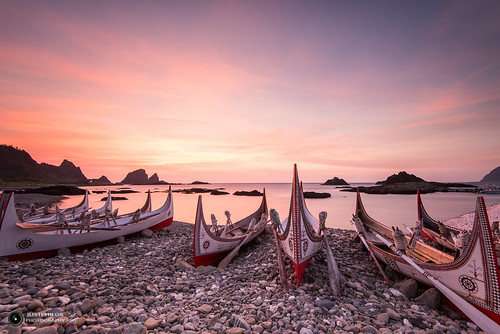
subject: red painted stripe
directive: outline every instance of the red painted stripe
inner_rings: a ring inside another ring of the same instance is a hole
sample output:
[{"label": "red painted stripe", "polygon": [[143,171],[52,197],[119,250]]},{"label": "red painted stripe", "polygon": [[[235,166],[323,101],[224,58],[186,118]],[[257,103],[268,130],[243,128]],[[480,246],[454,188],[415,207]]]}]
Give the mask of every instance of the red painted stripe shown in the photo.
[{"label": "red painted stripe", "polygon": [[421,231],[421,235],[426,238],[432,241],[435,241],[435,239],[428,234],[424,232],[426,231],[422,230]]},{"label": "red painted stripe", "polygon": [[202,265],[205,266],[209,266],[214,264],[218,262],[224,258],[231,250],[227,250],[229,251],[225,251],[221,252],[202,255],[195,256],[193,257],[194,261],[194,266],[197,267]]},{"label": "red painted stripe", "polygon": [[302,284],[303,276],[305,269],[311,258],[309,258],[303,262],[298,264],[294,262],[294,264],[293,262],[295,268],[297,280],[299,285]]}]

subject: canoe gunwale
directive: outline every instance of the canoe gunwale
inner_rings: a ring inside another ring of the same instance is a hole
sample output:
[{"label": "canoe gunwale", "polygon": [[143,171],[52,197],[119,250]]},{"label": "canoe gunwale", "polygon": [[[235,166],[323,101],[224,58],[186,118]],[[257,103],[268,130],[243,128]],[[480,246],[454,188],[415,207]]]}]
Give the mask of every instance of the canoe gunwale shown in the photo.
[{"label": "canoe gunwale", "polygon": [[[483,197],[478,197],[477,201],[475,218],[469,241],[459,256],[449,263],[436,264],[412,260],[443,284],[459,295],[472,306],[476,308],[500,325],[500,275],[494,249],[493,241]],[[374,226],[384,229],[389,229],[385,225],[374,220],[366,214],[358,192],[356,214],[353,219],[359,218],[365,229],[362,233],[366,237],[368,246],[375,255],[379,259],[395,270],[407,276],[415,279],[425,284],[432,286],[432,282],[426,277],[413,268],[400,256],[391,251],[384,249],[372,242],[373,238],[367,236],[372,235],[370,228]],[[362,217],[371,219],[363,221]]]},{"label": "canoe gunwale", "polygon": [[[267,225],[267,221],[255,226],[251,232],[247,231],[241,235],[228,237],[220,236],[215,235],[207,224],[204,217],[202,201],[202,195],[199,195],[198,200],[197,209],[193,234],[193,259],[195,267],[202,265],[212,265],[220,260],[248,236],[248,233],[252,233],[245,243],[249,243],[262,233]],[[268,210],[266,194],[264,188],[263,197],[260,206],[256,211],[233,224],[233,231],[239,229],[247,228],[253,218],[259,224],[262,214],[268,214]]]},{"label": "canoe gunwale", "polygon": [[139,233],[143,230],[149,228],[153,230],[166,227],[172,224],[173,220],[173,205],[171,188],[164,203],[160,208],[141,217],[132,223],[129,218],[118,219],[113,227],[117,229],[98,229],[94,228],[88,232],[82,233],[71,233],[61,234],[57,233],[59,230],[52,233],[39,233],[27,230],[17,226],[18,221],[12,195],[8,195],[2,194],[2,198],[1,202],[4,203],[4,197],[8,196],[8,202],[1,208],[2,216],[2,220],[0,220],[0,256],[10,258],[22,257],[27,254],[33,254],[32,258],[49,256],[61,248],[92,248],[92,245],[104,243],[122,236],[127,236]]}]

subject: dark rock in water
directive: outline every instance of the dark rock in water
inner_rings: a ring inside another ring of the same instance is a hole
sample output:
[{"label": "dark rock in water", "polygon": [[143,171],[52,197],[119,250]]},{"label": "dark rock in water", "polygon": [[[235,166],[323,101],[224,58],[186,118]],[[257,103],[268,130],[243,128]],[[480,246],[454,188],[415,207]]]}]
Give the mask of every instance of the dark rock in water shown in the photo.
[{"label": "dark rock in water", "polygon": [[263,196],[263,193],[260,192],[256,190],[252,190],[254,191],[237,191],[232,195],[241,196]]},{"label": "dark rock in water", "polygon": [[218,190],[214,190],[210,192],[210,195],[226,195],[230,193],[228,192]]},{"label": "dark rock in water", "polygon": [[15,193],[22,194],[35,194],[58,195],[84,195],[86,191],[75,186],[58,185],[56,186],[50,186],[23,190],[19,191],[15,191]]},{"label": "dark rock in water", "polygon": [[331,197],[331,195],[330,193],[326,193],[308,192],[304,192],[304,197],[307,198],[327,198]]},{"label": "dark rock in water", "polygon": [[120,194],[135,193],[139,193],[139,191],[137,191],[130,189],[124,189],[120,190],[111,190],[111,193],[114,194]]},{"label": "dark rock in water", "polygon": [[158,173],[154,173],[147,181],[147,184],[159,184],[160,182],[159,178],[157,174]]},{"label": "dark rock in water", "polygon": [[[192,188],[188,189],[181,189],[171,191],[173,192],[178,192],[186,194],[201,193],[210,193],[214,191],[217,191],[218,189],[197,188],[196,188]],[[219,188],[222,189],[224,188]]]},{"label": "dark rock in water", "polygon": [[191,185],[195,185],[210,184],[207,182],[199,181],[195,181],[191,183]]},{"label": "dark rock in water", "polygon": [[410,174],[403,171],[397,174],[391,175],[384,181],[378,181],[376,186],[368,187],[363,187],[343,189],[340,191],[346,191],[355,192],[358,190],[363,193],[374,194],[416,194],[419,189],[422,194],[428,193],[456,191],[449,188],[471,188],[467,191],[472,191],[476,187],[469,184],[454,183],[450,183],[428,182],[412,174]]},{"label": "dark rock in water", "polygon": [[491,172],[484,176],[481,182],[500,182],[500,166],[491,171]]},{"label": "dark rock in water", "polygon": [[[112,200],[114,201],[121,200],[129,200],[125,197],[118,197],[112,196]],[[103,197],[102,199],[101,197],[101,201],[107,201],[107,197]]]},{"label": "dark rock in water", "polygon": [[151,185],[168,184],[168,183],[164,181],[160,181],[158,176],[155,172],[151,177],[147,178],[149,177],[144,169],[138,169],[127,174],[126,178],[120,182],[121,184],[142,185]]},{"label": "dark rock in water", "polygon": [[103,175],[98,179],[90,179],[89,182],[90,185],[111,185],[112,183],[107,177]]},{"label": "dark rock in water", "polygon": [[402,171],[397,174],[394,174],[390,176],[384,181],[378,181],[377,184],[396,184],[400,183],[419,182],[424,182],[426,181],[412,174],[408,174],[407,172],[403,171]]},{"label": "dark rock in water", "polygon": [[434,309],[438,309],[441,299],[441,294],[439,290],[435,288],[431,288],[427,290],[423,293],[423,294],[416,298],[415,299],[416,302],[421,302],[426,304],[430,307]]},{"label": "dark rock in water", "polygon": [[143,169],[139,169],[128,173],[126,177],[120,182],[124,184],[128,184],[137,185],[146,184],[148,180],[148,175],[147,175],[145,170]]},{"label": "dark rock in water", "polygon": [[345,180],[337,177],[332,178],[334,179],[330,179],[328,180],[324,183],[321,185],[349,185]]}]

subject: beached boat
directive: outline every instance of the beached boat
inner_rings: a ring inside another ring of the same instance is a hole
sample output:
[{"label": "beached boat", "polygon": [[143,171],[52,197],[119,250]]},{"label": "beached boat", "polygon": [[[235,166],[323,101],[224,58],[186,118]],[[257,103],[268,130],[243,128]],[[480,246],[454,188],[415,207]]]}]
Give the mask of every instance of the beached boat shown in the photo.
[{"label": "beached boat", "polygon": [[[34,225],[38,224],[55,225],[61,224],[61,219],[69,223],[76,222],[89,213],[91,214],[93,218],[104,218],[108,214],[112,213],[112,199],[111,192],[108,191],[107,199],[102,207],[93,210],[88,204],[88,198],[87,194],[81,204],[72,208],[61,210],[56,206],[56,210],[48,214],[29,216],[28,218],[24,218],[20,220],[24,224],[30,224]],[[82,205],[85,201],[87,203]]]},{"label": "beached boat", "polygon": [[56,220],[56,213],[63,213],[66,215],[76,215],[82,212],[89,210],[89,191],[85,189],[85,194],[83,199],[78,205],[68,208],[60,210],[58,208],[52,209],[47,205],[37,208],[32,204],[29,212],[28,212],[21,217],[24,222],[48,220],[46,221]]},{"label": "beached boat", "polygon": [[324,236],[322,232],[323,228],[320,223],[309,211],[306,206],[302,186],[299,180],[296,163],[294,167],[291,199],[289,212],[289,216],[282,222],[280,222],[275,210],[271,210],[271,218],[273,221],[273,225],[278,225],[277,232],[277,239],[284,253],[287,255],[294,265],[298,283],[301,284],[305,268],[311,259],[322,247]]},{"label": "beached boat", "polygon": [[145,229],[156,230],[169,226],[173,221],[173,204],[171,190],[170,188],[165,204],[158,209],[151,212],[151,200],[149,192],[145,205],[141,208],[132,213],[120,216],[110,215],[108,210],[106,217],[94,217],[90,214],[86,214],[84,219],[80,223],[68,222],[63,226],[52,224],[37,224],[20,222],[17,217],[14,202],[14,193],[2,193],[0,199],[0,257],[5,257],[10,260],[23,260],[46,257],[57,255],[58,249],[67,248],[72,252],[76,252],[108,243],[119,237],[125,237],[139,233]]},{"label": "beached boat", "polygon": [[[202,203],[202,196],[200,195],[198,200],[193,239],[193,257],[195,268],[201,265],[206,266],[213,265],[221,260],[233,250],[241,244],[241,246],[250,242],[263,232],[267,222],[268,209],[265,190],[264,188],[262,201],[258,209],[253,213],[235,223],[231,222],[229,213],[226,210],[226,216],[228,217],[228,221],[225,227],[220,229],[217,227],[215,218],[212,214],[212,228],[207,225],[204,217]],[[250,225],[253,220],[253,226]]]},{"label": "beached boat", "polygon": [[490,185],[486,185],[484,188],[479,190],[479,193],[484,194],[500,194],[500,189],[498,187]]},{"label": "beached boat", "polygon": [[427,212],[423,204],[421,197],[420,191],[417,189],[417,207],[418,219],[422,224],[421,235],[432,241],[435,241],[444,247],[453,251],[457,250],[455,244],[461,231],[455,227],[446,225],[439,221],[432,218]]},{"label": "beached boat", "polygon": [[394,230],[370,217],[364,208],[359,191],[357,194],[356,211],[352,221],[354,226],[372,254],[393,269],[405,275],[428,285],[437,287],[455,307],[459,309],[485,331],[499,333],[500,329],[500,276],[487,214],[483,197],[478,197],[477,202],[475,219],[469,238],[463,245],[455,257],[408,236],[393,235]]},{"label": "beached boat", "polygon": [[[470,233],[470,231],[464,231],[454,226],[446,225],[441,222],[434,219],[428,214],[425,208],[419,191],[417,193],[418,219],[423,223],[422,235],[428,239],[436,242],[445,248],[453,251],[457,251],[457,246],[462,243],[462,238]],[[498,222],[493,222],[492,231],[497,261],[500,261],[500,234]]]}]

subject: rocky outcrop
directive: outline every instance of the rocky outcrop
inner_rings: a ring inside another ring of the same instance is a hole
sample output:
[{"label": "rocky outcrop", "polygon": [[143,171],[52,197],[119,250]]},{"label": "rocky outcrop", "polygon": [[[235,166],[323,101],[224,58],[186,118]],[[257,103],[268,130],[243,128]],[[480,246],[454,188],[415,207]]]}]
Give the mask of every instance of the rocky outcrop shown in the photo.
[{"label": "rocky outcrop", "polygon": [[304,197],[307,198],[327,198],[331,197],[331,195],[330,193],[326,193],[310,192],[304,192]]},{"label": "rocky outcrop", "polygon": [[210,184],[207,182],[199,181],[195,181],[190,184],[192,185],[197,185]]},{"label": "rocky outcrop", "polygon": [[263,196],[263,193],[260,192],[256,190],[252,190],[254,191],[237,191],[233,193],[233,195],[240,196]]},{"label": "rocky outcrop", "polygon": [[491,171],[491,172],[484,176],[481,182],[499,182],[500,184],[500,166]]},{"label": "rocky outcrop", "polygon": [[378,181],[377,184],[386,185],[392,184],[411,183],[418,183],[425,182],[423,179],[412,174],[410,174],[406,173],[408,172],[402,171],[397,174],[394,174],[390,176],[384,181]]},{"label": "rocky outcrop", "polygon": [[452,188],[460,188],[464,189],[468,188],[472,192],[476,187],[468,184],[454,183],[450,183],[428,182],[412,174],[410,174],[403,171],[397,174],[391,175],[384,181],[379,181],[376,186],[343,189],[340,191],[349,191],[354,192],[358,189],[360,192],[372,194],[416,194],[419,189],[421,193],[445,192],[456,191]]},{"label": "rocky outcrop", "polygon": [[46,163],[42,163],[38,164],[26,151],[6,145],[0,145],[0,161],[3,161],[0,165],[0,181],[9,182],[21,182],[25,183],[30,182],[53,183],[71,183],[86,184],[88,181],[82,172],[80,168],[75,166],[72,162],[65,160],[58,166],[51,165]]},{"label": "rocky outcrop", "polygon": [[127,176],[120,182],[123,184],[140,185],[147,184],[148,180],[148,175],[147,175],[145,170],[143,169],[139,169],[128,173]]},{"label": "rocky outcrop", "polygon": [[177,192],[185,194],[205,193],[209,193],[213,191],[216,191],[217,189],[199,188],[190,188],[186,189],[179,189],[171,191],[173,192]]},{"label": "rocky outcrop", "polygon": [[107,177],[103,175],[98,179],[90,179],[89,182],[90,185],[111,185],[112,183]]},{"label": "rocky outcrop", "polygon": [[230,194],[228,192],[215,189],[216,190],[211,191],[210,194],[211,195],[226,195]]},{"label": "rocky outcrop", "polygon": [[158,173],[154,173],[147,181],[147,184],[159,184],[160,182],[159,178],[157,174]]},{"label": "rocky outcrop", "polygon": [[156,172],[150,177],[149,177],[144,169],[138,169],[127,174],[127,175],[120,183],[124,184],[137,185],[149,185],[168,184],[168,183],[164,181],[160,181],[158,176]]},{"label": "rocky outcrop", "polygon": [[330,179],[328,180],[324,183],[321,185],[340,185],[344,186],[345,185],[349,185],[345,180],[337,177],[332,178],[334,179]]}]

